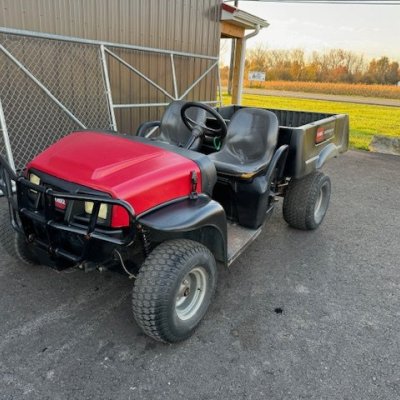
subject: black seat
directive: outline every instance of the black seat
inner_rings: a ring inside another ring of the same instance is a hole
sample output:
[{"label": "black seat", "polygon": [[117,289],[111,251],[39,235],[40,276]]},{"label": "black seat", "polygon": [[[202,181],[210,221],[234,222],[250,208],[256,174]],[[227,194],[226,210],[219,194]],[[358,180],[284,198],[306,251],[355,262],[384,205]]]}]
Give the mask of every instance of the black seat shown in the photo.
[{"label": "black seat", "polygon": [[243,108],[236,112],[233,116],[228,127],[228,131],[223,145],[220,151],[209,155],[210,159],[214,162],[218,173],[221,174],[245,178],[250,178],[266,168],[270,162],[277,144],[279,124],[278,120],[275,114],[269,111],[255,108]]},{"label": "black seat", "polygon": [[[159,126],[159,135],[154,137],[154,140],[157,140],[169,143],[183,148],[188,142],[192,135],[192,133],[186,126],[182,120],[181,115],[182,106],[187,102],[178,100],[171,102],[165,111],[160,122],[146,123],[143,124],[139,127],[137,135],[140,136],[145,136],[146,131],[152,127]],[[189,108],[186,113],[193,120],[204,124],[206,120],[206,112],[198,108]],[[198,150],[201,146],[201,138],[198,138],[190,147],[191,150]]]}]

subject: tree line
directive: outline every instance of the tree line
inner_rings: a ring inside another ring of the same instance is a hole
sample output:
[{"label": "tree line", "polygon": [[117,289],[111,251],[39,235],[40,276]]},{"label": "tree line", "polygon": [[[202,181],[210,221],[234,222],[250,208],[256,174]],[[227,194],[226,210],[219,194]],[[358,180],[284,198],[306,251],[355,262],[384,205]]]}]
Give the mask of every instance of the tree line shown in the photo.
[{"label": "tree line", "polygon": [[399,63],[391,60],[386,56],[368,61],[362,55],[349,51],[341,49],[334,49],[324,52],[314,52],[307,56],[303,49],[281,50],[268,49],[266,46],[260,45],[250,49],[246,52],[246,76],[249,71],[258,71],[265,72],[267,80],[303,81],[359,83],[393,85],[400,81],[400,74]]}]

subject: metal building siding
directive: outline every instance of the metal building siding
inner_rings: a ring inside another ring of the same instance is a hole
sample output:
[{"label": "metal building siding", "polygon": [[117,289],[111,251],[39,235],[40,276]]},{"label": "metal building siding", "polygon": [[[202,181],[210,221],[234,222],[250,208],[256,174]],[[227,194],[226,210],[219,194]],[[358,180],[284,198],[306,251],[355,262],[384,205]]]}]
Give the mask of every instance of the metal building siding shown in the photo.
[{"label": "metal building siding", "polygon": [[[0,26],[120,43],[124,43],[217,56],[219,51],[220,28],[219,21],[221,0],[18,0],[0,0]],[[114,60],[109,58],[109,67],[114,103],[163,102],[170,101],[167,97],[136,75]],[[137,52],[117,50],[117,54],[136,67],[171,93],[173,92],[171,64],[168,56],[152,55]],[[176,72],[178,80],[178,88],[180,95],[210,65],[208,61],[176,57]],[[131,132],[136,129],[139,122],[159,118],[164,108],[115,110],[120,131]],[[194,88],[187,98],[199,100],[215,100],[217,83],[215,74],[209,75]]]}]

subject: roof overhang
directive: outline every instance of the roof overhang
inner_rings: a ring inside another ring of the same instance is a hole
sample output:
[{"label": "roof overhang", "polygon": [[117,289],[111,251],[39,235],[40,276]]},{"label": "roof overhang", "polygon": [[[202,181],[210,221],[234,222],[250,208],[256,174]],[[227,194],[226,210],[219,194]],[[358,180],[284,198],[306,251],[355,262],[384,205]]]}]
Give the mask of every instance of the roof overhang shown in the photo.
[{"label": "roof overhang", "polygon": [[223,3],[222,6],[221,17],[221,21],[225,21],[237,26],[243,29],[256,29],[258,25],[261,28],[265,28],[269,26],[269,23],[265,20],[247,12],[239,9],[233,6]]}]

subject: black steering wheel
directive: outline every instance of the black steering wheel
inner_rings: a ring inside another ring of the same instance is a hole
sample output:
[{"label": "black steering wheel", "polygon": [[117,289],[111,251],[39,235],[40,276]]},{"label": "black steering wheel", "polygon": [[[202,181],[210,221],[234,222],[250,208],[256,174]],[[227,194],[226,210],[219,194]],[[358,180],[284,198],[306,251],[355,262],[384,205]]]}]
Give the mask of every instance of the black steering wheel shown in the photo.
[{"label": "black steering wheel", "polygon": [[[209,106],[205,104],[197,102],[187,102],[182,106],[181,111],[181,116],[182,120],[188,129],[194,132],[198,130],[202,133],[196,136],[204,136],[206,133],[214,137],[219,137],[222,139],[224,139],[227,133],[227,126],[224,120],[220,114],[216,110]],[[216,119],[217,123],[217,128],[213,128],[208,126],[204,123],[194,120],[187,115],[187,110],[191,108],[199,108],[205,111],[210,114]]]}]

